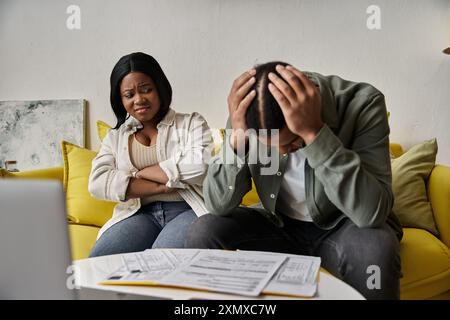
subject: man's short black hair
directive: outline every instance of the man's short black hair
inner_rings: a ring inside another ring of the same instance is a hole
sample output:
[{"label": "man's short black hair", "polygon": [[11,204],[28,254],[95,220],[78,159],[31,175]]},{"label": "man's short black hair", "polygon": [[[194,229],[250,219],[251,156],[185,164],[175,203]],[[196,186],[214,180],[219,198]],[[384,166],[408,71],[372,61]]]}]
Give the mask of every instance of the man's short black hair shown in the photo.
[{"label": "man's short black hair", "polygon": [[246,120],[248,129],[254,129],[257,133],[261,129],[281,129],[286,126],[285,118],[279,105],[268,89],[269,80],[268,76],[270,72],[274,73],[281,77],[275,69],[276,65],[280,65],[287,66],[287,63],[279,61],[273,61],[267,63],[255,66],[256,72],[255,77],[256,81],[252,89],[256,90],[256,95],[247,110],[246,115]]}]

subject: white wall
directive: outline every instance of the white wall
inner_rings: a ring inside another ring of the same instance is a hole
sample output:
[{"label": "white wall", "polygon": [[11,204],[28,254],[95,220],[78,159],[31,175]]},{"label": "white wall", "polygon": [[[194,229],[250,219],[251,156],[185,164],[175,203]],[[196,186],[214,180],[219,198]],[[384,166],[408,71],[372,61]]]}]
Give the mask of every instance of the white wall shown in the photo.
[{"label": "white wall", "polygon": [[[391,116],[391,140],[399,142],[407,147],[426,139],[437,137],[439,146],[438,161],[450,165],[450,132],[448,123],[450,119],[450,56],[442,54],[442,49],[450,45],[449,0],[410,0],[284,1],[255,0],[249,1],[192,0],[114,1],[99,0],[43,1],[0,0],[0,100],[17,100],[71,98],[86,98],[89,103],[89,147],[98,148],[99,141],[95,133],[95,121],[99,119],[114,124],[114,117],[109,104],[109,76],[114,64],[122,55],[135,51],[143,51],[153,55],[161,64],[173,86],[174,92],[173,107],[181,112],[198,111],[206,117],[212,127],[223,127],[227,116],[226,99],[231,83],[236,76],[256,63],[276,59],[284,60],[303,69],[328,74],[336,74],[351,80],[370,82],[385,93]],[[366,7],[376,3],[381,9],[381,30],[369,31],[366,26]],[[66,9],[72,3],[81,7],[81,30],[67,30],[66,25]]]}]

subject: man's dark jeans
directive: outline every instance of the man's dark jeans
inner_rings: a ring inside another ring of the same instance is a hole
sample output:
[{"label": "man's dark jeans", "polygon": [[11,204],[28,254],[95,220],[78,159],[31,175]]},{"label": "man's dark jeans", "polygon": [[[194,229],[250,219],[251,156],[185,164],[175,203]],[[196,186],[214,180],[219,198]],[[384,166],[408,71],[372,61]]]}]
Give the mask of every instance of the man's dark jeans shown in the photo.
[{"label": "man's dark jeans", "polygon": [[399,249],[399,242],[393,230],[386,224],[378,228],[360,228],[348,219],[343,219],[333,230],[324,230],[318,227],[314,223],[299,221],[283,215],[284,227],[279,228],[258,212],[253,209],[238,207],[228,216],[218,216],[210,214],[202,216],[191,225],[186,240],[186,248],[196,248],[256,250],[318,256],[322,258],[322,266],[335,276],[341,279],[353,287],[368,299],[399,299],[399,280],[401,272],[401,267]]}]

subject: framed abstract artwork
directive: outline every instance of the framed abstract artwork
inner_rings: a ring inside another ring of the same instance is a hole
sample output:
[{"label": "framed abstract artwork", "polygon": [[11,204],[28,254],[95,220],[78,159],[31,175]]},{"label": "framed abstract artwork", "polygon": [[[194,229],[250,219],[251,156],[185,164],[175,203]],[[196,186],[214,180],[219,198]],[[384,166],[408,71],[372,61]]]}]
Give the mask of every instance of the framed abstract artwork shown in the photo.
[{"label": "framed abstract artwork", "polygon": [[86,100],[47,100],[25,101],[0,101],[0,164],[10,160],[17,161],[17,169],[20,171],[62,166],[63,162],[61,154],[61,141],[65,140],[85,148],[85,126]]}]

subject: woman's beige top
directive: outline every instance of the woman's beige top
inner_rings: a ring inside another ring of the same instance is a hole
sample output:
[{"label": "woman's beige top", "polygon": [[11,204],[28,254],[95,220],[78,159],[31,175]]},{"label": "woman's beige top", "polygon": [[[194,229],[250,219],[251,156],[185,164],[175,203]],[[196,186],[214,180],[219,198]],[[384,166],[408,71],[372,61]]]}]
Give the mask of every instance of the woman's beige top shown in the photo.
[{"label": "woman's beige top", "polygon": [[[146,167],[154,165],[158,163],[157,156],[157,145],[155,144],[148,146],[141,144],[136,138],[135,133],[129,136],[131,140],[130,159],[133,164],[136,168],[140,170]],[[174,192],[167,194],[162,194],[141,198],[141,205],[145,205],[152,202],[159,201],[185,201],[176,190]]]}]

